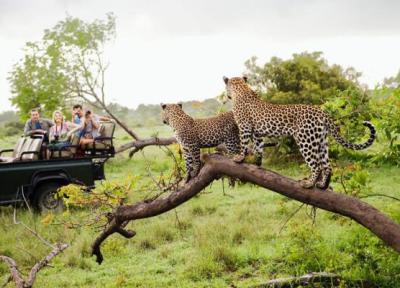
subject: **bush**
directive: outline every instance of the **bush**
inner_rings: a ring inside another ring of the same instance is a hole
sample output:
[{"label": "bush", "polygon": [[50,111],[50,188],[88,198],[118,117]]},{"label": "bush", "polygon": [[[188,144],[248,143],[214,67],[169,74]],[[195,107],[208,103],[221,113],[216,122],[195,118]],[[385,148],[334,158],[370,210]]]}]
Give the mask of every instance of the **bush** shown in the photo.
[{"label": "bush", "polygon": [[378,131],[380,132],[378,140],[385,144],[381,150],[374,159],[375,161],[380,163],[384,162],[393,164],[400,165],[400,88],[392,89],[383,88],[383,89],[375,89],[375,97],[373,101],[376,116],[378,120]]},{"label": "bush", "polygon": [[7,136],[12,136],[20,134],[22,135],[24,130],[24,124],[18,121],[10,121],[4,124],[4,135]]}]

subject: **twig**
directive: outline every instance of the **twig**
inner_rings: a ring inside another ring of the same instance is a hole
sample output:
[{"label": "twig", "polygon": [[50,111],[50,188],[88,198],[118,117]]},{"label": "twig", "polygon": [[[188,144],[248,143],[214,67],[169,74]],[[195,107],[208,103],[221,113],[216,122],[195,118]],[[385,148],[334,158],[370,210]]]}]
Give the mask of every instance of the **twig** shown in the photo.
[{"label": "twig", "polygon": [[16,217],[16,207],[14,207],[13,220],[15,225],[21,225],[30,232],[36,237],[40,240],[45,244],[50,247],[54,249],[55,247],[50,243],[42,237],[39,234],[24,223],[22,221],[18,221]]},{"label": "twig", "polygon": [[287,224],[291,219],[292,218],[293,218],[305,204],[304,203],[302,204],[287,218],[284,223],[281,227],[278,233],[279,236]]},{"label": "twig", "polygon": [[384,197],[392,199],[398,201],[400,201],[400,198],[395,197],[393,196],[382,194],[377,193],[375,194],[369,194],[361,196],[359,196],[360,199],[364,198],[373,197]]},{"label": "twig", "polygon": [[341,184],[344,190],[345,194],[348,194],[346,187],[344,183],[344,174],[345,168],[343,168],[341,172],[341,174],[340,178]]}]

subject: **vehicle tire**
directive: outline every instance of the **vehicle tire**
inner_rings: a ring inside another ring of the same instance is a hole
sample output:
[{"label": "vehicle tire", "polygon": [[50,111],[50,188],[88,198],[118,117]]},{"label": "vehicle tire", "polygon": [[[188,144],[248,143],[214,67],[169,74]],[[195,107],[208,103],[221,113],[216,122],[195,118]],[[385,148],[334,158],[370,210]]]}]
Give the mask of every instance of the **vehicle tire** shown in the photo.
[{"label": "vehicle tire", "polygon": [[34,205],[36,209],[40,212],[59,212],[63,210],[63,201],[62,197],[56,197],[57,189],[64,185],[60,183],[54,182],[48,182],[50,183],[45,183],[35,188]]}]

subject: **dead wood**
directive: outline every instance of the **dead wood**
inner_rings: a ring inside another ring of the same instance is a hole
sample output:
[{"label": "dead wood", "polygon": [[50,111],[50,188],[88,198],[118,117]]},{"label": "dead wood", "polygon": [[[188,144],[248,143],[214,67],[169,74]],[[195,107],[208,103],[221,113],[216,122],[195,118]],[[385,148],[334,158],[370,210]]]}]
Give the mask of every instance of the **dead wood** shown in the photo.
[{"label": "dead wood", "polygon": [[27,280],[24,279],[21,273],[18,268],[16,261],[10,257],[6,256],[0,255],[0,260],[6,263],[10,270],[11,278],[14,282],[17,288],[28,288],[32,287],[36,278],[38,272],[43,268],[47,266],[50,261],[69,246],[66,244],[58,243],[54,245],[53,250],[45,257],[40,261],[35,264],[31,269],[29,274]]}]

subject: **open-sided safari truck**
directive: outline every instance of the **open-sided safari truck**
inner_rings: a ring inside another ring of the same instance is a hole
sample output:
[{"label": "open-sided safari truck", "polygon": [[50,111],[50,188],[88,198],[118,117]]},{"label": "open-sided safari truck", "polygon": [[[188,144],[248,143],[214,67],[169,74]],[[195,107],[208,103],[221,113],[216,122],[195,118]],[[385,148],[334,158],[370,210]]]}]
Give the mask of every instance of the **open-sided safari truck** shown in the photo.
[{"label": "open-sided safari truck", "polygon": [[105,179],[104,170],[104,164],[109,158],[114,156],[115,152],[113,142],[113,136],[115,128],[115,123],[111,121],[100,122],[99,133],[99,137],[83,151],[79,151],[79,138],[75,132],[71,134],[70,144],[60,149],[48,149],[47,145],[43,142],[43,135],[33,135],[30,137],[21,137],[17,142],[14,148],[0,151],[0,181],[1,185],[0,194],[0,205],[6,205],[27,202],[39,210],[55,210],[62,206],[62,199],[55,196],[57,189],[65,185],[72,183],[80,184],[89,187],[94,187],[95,181]]}]

